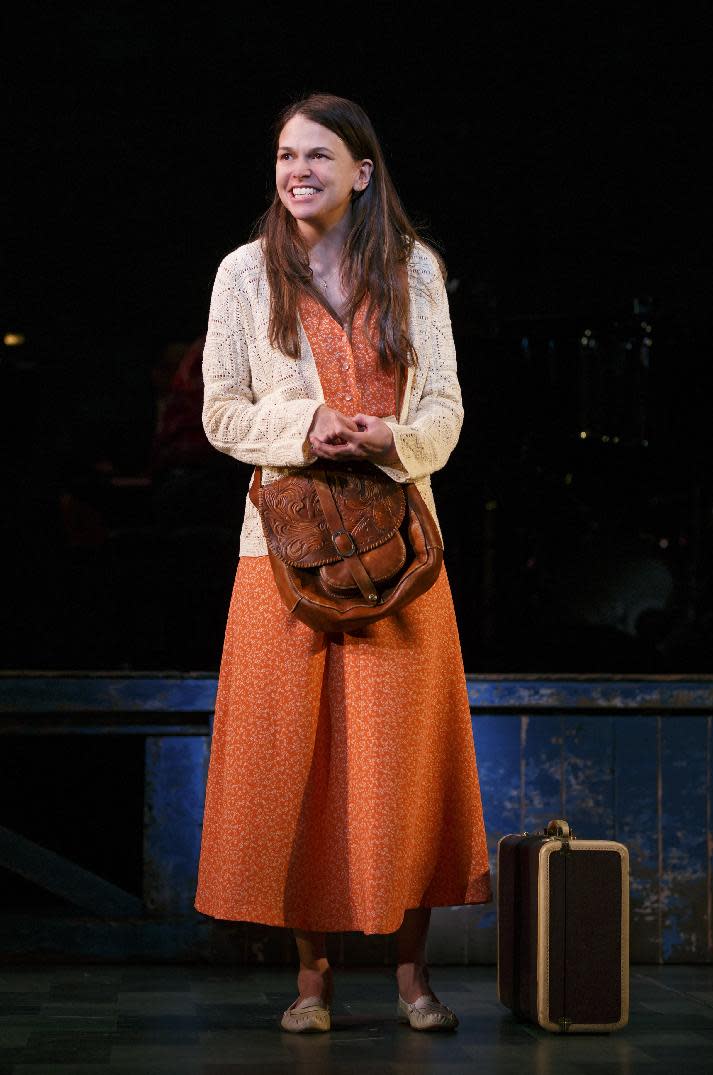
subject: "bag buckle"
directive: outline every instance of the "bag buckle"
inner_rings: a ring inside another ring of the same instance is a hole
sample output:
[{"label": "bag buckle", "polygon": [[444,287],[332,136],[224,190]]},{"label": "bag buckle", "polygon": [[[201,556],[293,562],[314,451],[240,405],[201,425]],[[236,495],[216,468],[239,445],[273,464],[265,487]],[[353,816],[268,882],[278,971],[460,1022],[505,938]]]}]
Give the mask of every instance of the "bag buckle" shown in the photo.
[{"label": "bag buckle", "polygon": [[[351,534],[345,530],[339,530],[332,534],[331,538],[335,548],[338,553],[342,558],[346,558],[356,554],[357,552],[357,547]],[[342,551],[337,542],[339,537],[347,537],[351,547],[346,551]]]}]

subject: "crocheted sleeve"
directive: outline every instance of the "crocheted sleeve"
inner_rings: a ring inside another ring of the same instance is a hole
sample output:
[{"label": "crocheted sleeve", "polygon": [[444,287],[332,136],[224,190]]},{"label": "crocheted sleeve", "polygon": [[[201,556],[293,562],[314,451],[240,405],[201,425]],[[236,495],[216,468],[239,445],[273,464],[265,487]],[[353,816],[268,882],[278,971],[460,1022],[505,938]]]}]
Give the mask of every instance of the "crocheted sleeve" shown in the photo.
[{"label": "crocheted sleeve", "polygon": [[400,482],[418,480],[443,467],[457,443],[463,423],[462,397],[457,375],[456,355],[445,285],[435,258],[419,244],[414,255],[416,282],[411,301],[417,304],[417,316],[425,322],[419,349],[419,361],[427,370],[422,390],[416,403],[409,407],[408,422],[401,424],[394,420],[387,420],[393,432],[395,445],[402,466],[381,467],[388,475]]},{"label": "crocheted sleeve", "polygon": [[244,257],[241,247],[224,258],[218,269],[212,292],[202,367],[204,387],[202,422],[208,440],[216,449],[248,464],[278,467],[306,465],[314,459],[307,438],[314,413],[320,404],[319,399],[295,397],[295,386],[288,383],[272,386],[269,356],[264,355],[256,339],[254,311],[250,307]]}]

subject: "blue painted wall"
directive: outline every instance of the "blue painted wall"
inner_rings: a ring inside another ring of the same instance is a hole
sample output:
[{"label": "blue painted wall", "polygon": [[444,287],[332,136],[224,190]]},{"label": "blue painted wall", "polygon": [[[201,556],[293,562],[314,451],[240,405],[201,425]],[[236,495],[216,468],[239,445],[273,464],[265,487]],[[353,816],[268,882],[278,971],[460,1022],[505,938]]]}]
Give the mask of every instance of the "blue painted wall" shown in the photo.
[{"label": "blue painted wall", "polygon": [[[633,962],[713,962],[713,854],[712,819],[713,677],[480,676],[468,678],[474,736],[493,874],[498,839],[507,833],[542,829],[550,818],[566,817],[578,837],[618,839],[629,848],[631,872],[631,954]],[[0,915],[0,952],[12,958],[45,957],[129,959],[212,959],[230,962],[289,962],[295,957],[289,932],[256,924],[219,922],[196,913],[193,905],[216,676],[78,673],[0,673],[0,735],[141,735],[145,745],[143,838],[144,858],[142,901],[18,833],[0,827],[0,864],[64,898],[69,908],[65,916]],[[495,905],[434,910],[428,953],[432,962],[493,962],[495,957]],[[393,938],[343,934],[332,937],[332,958],[365,963],[391,963]]]}]

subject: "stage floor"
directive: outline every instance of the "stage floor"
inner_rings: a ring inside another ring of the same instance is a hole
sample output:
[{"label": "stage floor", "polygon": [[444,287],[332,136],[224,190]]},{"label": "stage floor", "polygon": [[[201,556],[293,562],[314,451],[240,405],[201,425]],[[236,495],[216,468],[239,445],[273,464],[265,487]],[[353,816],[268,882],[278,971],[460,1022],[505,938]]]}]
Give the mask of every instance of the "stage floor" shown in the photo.
[{"label": "stage floor", "polygon": [[190,965],[22,965],[0,968],[0,1075],[75,1075],[229,1075],[233,1073],[389,1073],[425,1072],[488,1075],[608,1075],[650,1073],[695,1075],[713,1072],[713,966],[638,966],[631,969],[631,1024],[615,1034],[559,1037],[515,1021],[495,998],[495,967],[431,967],[431,981],[439,997],[456,1011],[462,1023],[455,1033],[424,1034],[396,1022],[395,1011],[396,984],[389,969],[335,969],[336,993],[331,1033],[301,1036],[283,1032],[278,1017],[295,996],[293,972],[282,968],[247,969]]}]

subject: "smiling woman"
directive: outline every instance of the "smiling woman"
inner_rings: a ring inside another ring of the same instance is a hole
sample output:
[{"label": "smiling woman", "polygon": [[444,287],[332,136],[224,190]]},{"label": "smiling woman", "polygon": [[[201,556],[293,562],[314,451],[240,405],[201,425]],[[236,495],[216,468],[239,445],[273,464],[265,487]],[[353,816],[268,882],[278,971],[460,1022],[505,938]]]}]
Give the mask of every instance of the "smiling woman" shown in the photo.
[{"label": "smiling woman", "polygon": [[[341,139],[330,131],[325,132],[325,128],[298,113],[286,123],[280,137],[291,144],[278,146],[276,170],[277,191],[281,200],[301,223],[301,230],[306,236],[310,230],[324,233],[344,219],[354,192],[364,190],[369,181],[373,168],[372,160],[354,160]],[[323,137],[330,144],[323,146],[312,146],[312,141]],[[312,204],[299,209],[295,214],[297,206],[307,202]]]},{"label": "smiling woman", "polygon": [[[367,158],[355,159],[339,136],[298,112],[287,120],[281,132],[276,165],[276,193],[292,216],[310,252],[309,260],[313,278],[320,286],[326,299],[339,320],[346,314],[348,292],[341,277],[342,254],[351,223],[351,206],[355,194],[363,192],[369,184],[373,169],[373,161]],[[327,145],[315,145],[321,138]]]},{"label": "smiling woman", "polygon": [[[415,1029],[453,1029],[459,1020],[430,987],[425,952],[431,907],[488,902],[491,898],[489,867],[469,707],[451,592],[444,567],[432,587],[399,610],[355,631],[315,631],[281,603],[258,510],[248,497],[219,677],[195,907],[206,915],[292,927],[299,952],[298,996],[281,1017],[284,1030],[329,1030],[332,978],[326,952],[325,931],[397,932],[398,1016]],[[357,103],[317,94],[289,107],[277,121],[275,147],[276,191],[255,240],[229,254],[217,270],[203,360],[205,432],[217,449],[261,469],[263,486],[322,460],[371,464],[397,483],[413,483],[437,522],[429,474],[444,466],[460,434],[463,414],[442,263],[416,233],[399,203],[371,123]]]}]

